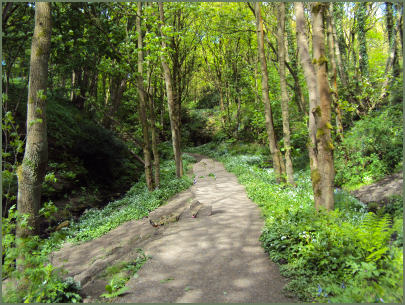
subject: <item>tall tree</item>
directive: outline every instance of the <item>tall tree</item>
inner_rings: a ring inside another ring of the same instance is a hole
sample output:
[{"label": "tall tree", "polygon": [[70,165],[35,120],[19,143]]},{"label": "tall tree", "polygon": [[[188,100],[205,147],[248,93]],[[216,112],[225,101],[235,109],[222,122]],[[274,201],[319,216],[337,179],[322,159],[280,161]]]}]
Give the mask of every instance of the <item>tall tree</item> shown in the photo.
[{"label": "tall tree", "polygon": [[284,34],[285,30],[285,2],[280,2],[278,8],[278,26],[277,30],[278,52],[279,74],[280,78],[281,100],[282,113],[283,127],[283,132],[285,155],[287,181],[289,184],[294,185],[293,168],[291,157],[290,129],[289,122],[289,99],[287,90],[287,86],[285,72],[285,61],[286,55]]},{"label": "tall tree", "polygon": [[27,123],[26,127],[27,131],[25,151],[23,161],[17,172],[18,176],[18,184],[17,207],[19,212],[23,214],[29,214],[28,227],[17,227],[17,236],[24,237],[37,232],[37,217],[41,201],[41,191],[47,164],[48,158],[47,125],[46,118],[46,97],[48,77],[48,62],[50,50],[51,38],[51,4],[48,2],[37,2],[35,5],[35,25],[31,49],[30,68],[27,107]]},{"label": "tall tree", "polygon": [[146,94],[143,81],[143,43],[141,23],[142,13],[142,2],[138,2],[137,16],[136,23],[136,27],[138,35],[138,69],[137,84],[139,100],[139,111],[140,119],[142,127],[143,139],[143,147],[145,175],[146,183],[149,190],[153,190],[152,166],[151,161],[151,145],[150,141],[148,121],[147,116],[147,107]]},{"label": "tall tree", "polygon": [[368,64],[368,57],[367,48],[366,33],[367,11],[368,13],[367,7],[367,3],[365,2],[361,2],[363,3],[359,3],[358,16],[357,15],[358,25],[358,31],[359,53],[359,65],[360,71],[363,77],[368,77],[369,73]]},{"label": "tall tree", "polygon": [[309,122],[308,126],[309,136],[309,143],[308,148],[310,160],[311,178],[314,194],[315,207],[319,209],[321,205],[329,209],[333,209],[333,186],[334,172],[332,154],[333,145],[331,140],[330,133],[331,124],[330,123],[330,95],[327,75],[324,40],[323,23],[324,4],[316,3],[312,5],[313,31],[313,49],[314,59],[312,62],[308,48],[308,43],[305,32],[307,32],[305,23],[304,6],[302,2],[294,3],[296,19],[298,49],[301,63],[303,68],[309,95]]},{"label": "tall tree", "polygon": [[388,96],[387,91],[389,84],[393,80],[393,76],[398,76],[398,55],[396,38],[397,34],[401,29],[402,27],[403,9],[401,5],[397,18],[396,25],[394,28],[393,21],[393,16],[392,4],[386,3],[386,13],[387,27],[389,47],[389,55],[387,59],[385,70],[385,79],[382,86],[382,90],[380,95],[380,99],[383,99]]},{"label": "tall tree", "polygon": [[318,172],[320,176],[312,177],[315,181],[319,177],[321,205],[331,211],[334,207],[334,197],[333,193],[334,187],[334,178],[333,149],[334,149],[331,136],[331,100],[330,91],[327,73],[327,61],[325,57],[324,17],[326,7],[327,3],[312,3],[311,8],[313,29],[313,52],[317,81],[317,88],[319,100],[319,105],[315,110],[316,116],[315,116],[317,131],[316,137],[317,143]]},{"label": "tall tree", "polygon": [[335,47],[335,41],[333,33],[333,27],[332,20],[333,18],[332,13],[333,7],[332,3],[329,3],[327,13],[327,36],[329,57],[330,67],[329,71],[330,73],[330,77],[332,84],[331,96],[336,114],[336,122],[337,132],[341,140],[343,140],[343,129],[341,111],[338,102],[337,74],[337,68],[335,52],[336,48]]},{"label": "tall tree", "polygon": [[[181,153],[180,136],[180,117],[179,106],[176,104],[179,103],[178,98],[174,96],[172,80],[171,72],[168,65],[166,55],[162,53],[161,56],[161,60],[164,76],[166,87],[166,92],[167,96],[172,138],[173,151],[174,153],[176,168],[176,176],[180,178],[183,174],[183,170]],[[165,22],[163,4],[162,2],[159,2],[159,9],[161,25],[160,23],[159,26],[162,38],[162,47],[163,51],[167,53],[166,35],[163,33],[162,25],[165,26]]]},{"label": "tall tree", "polygon": [[260,3],[255,1],[255,6],[256,26],[257,32],[258,50],[261,67],[262,77],[262,93],[264,105],[265,115],[266,128],[269,142],[269,146],[273,161],[273,165],[277,178],[277,182],[285,181],[284,174],[282,170],[283,166],[283,162],[280,151],[278,147],[275,133],[274,128],[271,106],[269,96],[268,79],[268,75],[266,58],[264,48],[264,42],[263,23],[261,15]]}]

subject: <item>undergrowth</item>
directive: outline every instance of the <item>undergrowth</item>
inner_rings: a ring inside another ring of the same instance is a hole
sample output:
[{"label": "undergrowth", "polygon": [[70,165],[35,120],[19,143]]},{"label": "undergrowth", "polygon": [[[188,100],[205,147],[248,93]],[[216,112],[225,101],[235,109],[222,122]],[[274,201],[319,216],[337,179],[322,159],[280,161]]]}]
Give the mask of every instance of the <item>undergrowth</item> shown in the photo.
[{"label": "undergrowth", "polygon": [[150,257],[146,255],[141,249],[136,249],[139,254],[135,260],[131,261],[122,261],[115,264],[106,268],[106,269],[102,275],[103,277],[108,279],[108,283],[105,287],[106,292],[99,296],[107,299],[116,297],[126,292],[129,289],[124,285],[129,281],[131,277],[138,277],[137,271],[141,268]]},{"label": "undergrowth", "polygon": [[[227,170],[236,174],[240,183],[245,185],[248,196],[260,207],[265,218],[265,225],[260,239],[265,250],[272,260],[280,264],[280,272],[290,280],[285,288],[286,292],[296,296],[301,300],[306,301],[343,303],[348,302],[403,302],[403,265],[402,232],[402,215],[395,201],[387,207],[387,212],[376,214],[368,212],[364,205],[343,191],[335,190],[335,210],[330,212],[323,210],[318,212],[314,209],[312,188],[308,170],[302,170],[295,173],[296,188],[276,183],[275,176],[272,168],[267,168],[265,161],[268,157],[262,155],[260,151],[246,145],[239,146],[235,155],[235,145],[209,143],[200,147],[190,149],[190,151],[208,155],[217,159],[224,163]],[[397,235],[396,239],[391,237]]]}]

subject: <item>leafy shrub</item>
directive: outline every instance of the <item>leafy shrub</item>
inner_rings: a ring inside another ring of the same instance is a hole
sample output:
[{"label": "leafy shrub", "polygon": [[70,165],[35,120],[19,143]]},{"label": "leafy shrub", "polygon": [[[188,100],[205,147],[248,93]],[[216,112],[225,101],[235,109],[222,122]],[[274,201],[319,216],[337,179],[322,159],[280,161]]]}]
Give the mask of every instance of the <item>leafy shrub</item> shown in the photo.
[{"label": "leafy shrub", "polygon": [[[75,303],[81,301],[81,296],[79,295],[80,285],[70,278],[64,280],[60,277],[60,273],[49,263],[48,258],[49,251],[45,248],[42,240],[37,236],[33,236],[22,238],[15,238],[15,229],[18,222],[23,227],[27,225],[27,215],[22,215],[17,212],[14,205],[9,211],[8,217],[2,220],[2,237],[3,276],[8,278],[9,283],[4,294],[4,301],[12,303],[30,302],[41,303],[53,303],[57,302],[64,303]],[[18,263],[18,268],[15,267]]]},{"label": "leafy shrub", "polygon": [[396,105],[371,114],[356,122],[353,127],[349,132],[345,133],[345,137],[340,146],[335,151],[335,158],[336,176],[335,181],[337,185],[345,185],[349,187],[354,187],[360,184],[369,184],[389,173],[397,168],[398,163],[402,162],[402,152],[403,146],[402,142],[403,132],[402,128],[403,124],[402,109],[402,105]]}]

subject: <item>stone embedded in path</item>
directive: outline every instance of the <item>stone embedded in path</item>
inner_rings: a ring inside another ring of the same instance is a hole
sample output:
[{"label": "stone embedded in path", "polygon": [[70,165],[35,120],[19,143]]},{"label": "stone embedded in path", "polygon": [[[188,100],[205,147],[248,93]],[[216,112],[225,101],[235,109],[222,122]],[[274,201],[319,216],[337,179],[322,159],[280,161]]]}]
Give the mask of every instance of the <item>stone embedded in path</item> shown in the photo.
[{"label": "stone embedded in path", "polygon": [[187,206],[186,207],[187,202],[191,200],[191,197],[187,197],[179,200],[172,201],[165,205],[151,212],[148,217],[150,222],[152,226],[156,227],[164,225],[170,223],[178,221],[180,217],[185,211]]}]

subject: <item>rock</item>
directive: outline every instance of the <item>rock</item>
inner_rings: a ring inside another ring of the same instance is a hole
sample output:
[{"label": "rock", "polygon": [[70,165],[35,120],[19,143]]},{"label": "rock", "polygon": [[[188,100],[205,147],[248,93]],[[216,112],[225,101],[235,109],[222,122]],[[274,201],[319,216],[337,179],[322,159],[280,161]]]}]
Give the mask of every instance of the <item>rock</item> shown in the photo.
[{"label": "rock", "polygon": [[190,205],[189,207],[191,214],[192,217],[196,217],[197,214],[202,206],[202,204],[197,200],[193,200]]},{"label": "rock", "polygon": [[362,202],[367,204],[373,202],[379,203],[384,202],[390,197],[397,195],[402,195],[403,189],[403,173],[397,173],[389,176],[373,184],[364,186],[357,190],[351,192],[352,195]]},{"label": "rock", "polygon": [[202,205],[197,214],[197,217],[206,216],[211,216],[212,214],[212,205]]},{"label": "rock", "polygon": [[65,227],[68,227],[70,223],[67,219],[66,221],[64,221],[58,225],[55,229],[55,231],[57,231]]},{"label": "rock", "polygon": [[186,203],[191,198],[184,196],[179,196],[174,201],[155,210],[150,213],[148,217],[151,225],[155,227],[167,224],[168,223],[175,222],[179,220],[181,215],[183,214],[187,207]]}]

